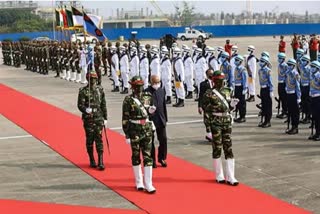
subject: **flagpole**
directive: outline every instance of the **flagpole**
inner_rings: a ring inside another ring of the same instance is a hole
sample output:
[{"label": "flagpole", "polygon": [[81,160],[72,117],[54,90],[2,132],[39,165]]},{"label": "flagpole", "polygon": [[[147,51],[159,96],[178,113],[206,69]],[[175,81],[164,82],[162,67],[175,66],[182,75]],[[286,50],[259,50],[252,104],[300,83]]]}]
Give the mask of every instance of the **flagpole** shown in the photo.
[{"label": "flagpole", "polygon": [[56,36],[55,35],[55,16],[56,10],[54,6],[54,0],[52,0],[52,4],[53,16],[53,22],[52,20],[53,28],[53,38],[55,41]]},{"label": "flagpole", "polygon": [[[83,23],[83,27],[84,39],[84,43],[86,43],[86,34],[84,24],[85,26],[85,20]],[[83,19],[84,21],[84,8],[82,5],[82,9]]]}]

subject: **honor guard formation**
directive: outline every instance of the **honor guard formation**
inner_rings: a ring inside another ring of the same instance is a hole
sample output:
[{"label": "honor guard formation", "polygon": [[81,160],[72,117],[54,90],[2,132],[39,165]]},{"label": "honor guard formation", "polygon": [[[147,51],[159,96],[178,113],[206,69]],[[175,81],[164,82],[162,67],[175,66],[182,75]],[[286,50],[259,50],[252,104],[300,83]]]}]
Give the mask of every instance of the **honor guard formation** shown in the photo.
[{"label": "honor guard formation", "polygon": [[[160,46],[140,43],[137,39],[122,44],[118,42],[77,43],[52,41],[48,42],[31,41],[27,42],[2,42],[2,51],[5,65],[18,67],[25,66],[25,70],[45,75],[52,71],[56,73],[54,77],[81,84],[88,84],[79,90],[78,107],[81,112],[86,136],[86,146],[91,167],[104,170],[103,155],[102,130],[107,126],[107,110],[104,90],[101,85],[104,79],[114,86],[111,92],[125,94],[122,109],[122,126],[127,142],[131,147],[132,155],[131,159],[137,190],[144,190],[153,194],[156,190],[152,183],[152,170],[154,166],[155,158],[152,154],[154,149],[153,140],[156,129],[152,119],[162,104],[157,104],[152,93],[160,88],[163,90],[163,100],[164,106],[171,105],[176,108],[183,108],[186,104],[185,100],[190,99],[197,103],[199,114],[203,115],[203,120],[206,131],[205,138],[212,143],[212,155],[217,182],[237,186],[238,182],[234,175],[235,161],[232,149],[232,140],[231,135],[233,122],[246,123],[247,104],[260,100],[256,106],[260,111],[259,115],[261,120],[257,122],[257,126],[263,128],[271,127],[273,101],[277,102],[277,118],[285,121],[287,125],[284,132],[289,135],[299,134],[299,124],[307,124],[311,129],[309,140],[320,141],[320,69],[319,42],[315,35],[311,35],[307,49],[305,44],[306,38],[295,35],[291,43],[294,58],[288,58],[285,53],[286,45],[281,35],[277,56],[272,56],[265,50],[258,56],[255,46],[249,45],[242,56],[238,47],[227,40],[225,46],[209,47],[203,40],[199,40],[190,47],[185,44],[178,45],[175,41],[168,42],[162,37]],[[157,160],[164,167],[168,166],[165,160],[167,138],[165,133],[164,142],[161,149],[166,148]],[[98,155],[98,164],[94,161],[93,149],[94,141]],[[223,170],[221,158],[222,149],[226,160],[225,173]],[[278,65],[271,65],[271,57],[277,58]],[[142,175],[142,164],[140,158],[142,152],[144,175]],[[271,74],[277,72],[277,78],[273,80]],[[278,87],[278,97],[274,93],[274,87]],[[165,132],[159,124],[157,131]],[[257,88],[254,83],[260,83]],[[161,107],[166,114],[166,108]],[[260,92],[255,90],[260,87]],[[109,76],[103,79],[102,76]]]}]

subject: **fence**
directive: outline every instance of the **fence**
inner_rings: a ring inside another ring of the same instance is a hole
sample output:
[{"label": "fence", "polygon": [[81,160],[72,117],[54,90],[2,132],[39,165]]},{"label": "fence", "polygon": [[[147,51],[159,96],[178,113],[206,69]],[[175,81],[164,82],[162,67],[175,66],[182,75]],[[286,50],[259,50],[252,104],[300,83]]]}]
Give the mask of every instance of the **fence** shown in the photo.
[{"label": "fence", "polygon": [[[259,24],[257,25],[237,25],[203,26],[195,26],[196,29],[201,29],[214,35],[214,37],[228,37],[251,36],[290,35],[294,33],[307,35],[315,33],[316,34],[320,34],[320,24]],[[166,27],[160,28],[131,28],[125,29],[104,29],[103,31],[107,37],[111,40],[117,40],[122,35],[124,39],[128,39],[131,35],[131,31],[138,31],[137,38],[140,39],[158,39],[166,34],[171,34],[175,37],[179,33],[184,32],[184,27]],[[11,38],[14,42],[20,39],[18,38],[25,37],[34,38],[43,36],[47,36],[52,39],[54,38],[54,35],[52,31],[48,32],[32,32],[20,33],[0,34],[0,41]],[[60,32],[55,32],[55,38],[55,39],[59,40],[64,39],[69,37]]]}]

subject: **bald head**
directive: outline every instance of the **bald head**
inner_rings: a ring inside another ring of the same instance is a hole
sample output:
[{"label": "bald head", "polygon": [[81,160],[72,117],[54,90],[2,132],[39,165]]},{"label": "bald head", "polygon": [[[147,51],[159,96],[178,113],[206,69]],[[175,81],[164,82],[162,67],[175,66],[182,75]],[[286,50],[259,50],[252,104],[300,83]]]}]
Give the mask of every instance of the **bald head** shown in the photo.
[{"label": "bald head", "polygon": [[152,75],[151,78],[151,83],[152,85],[160,83],[160,77],[157,75]]}]

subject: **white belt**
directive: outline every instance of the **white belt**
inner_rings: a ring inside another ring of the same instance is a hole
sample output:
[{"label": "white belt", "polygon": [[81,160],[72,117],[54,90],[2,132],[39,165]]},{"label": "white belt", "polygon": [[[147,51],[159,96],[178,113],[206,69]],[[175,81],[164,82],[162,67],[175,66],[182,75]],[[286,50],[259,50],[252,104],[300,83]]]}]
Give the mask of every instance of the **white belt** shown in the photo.
[{"label": "white belt", "polygon": [[309,84],[302,84],[302,86],[309,86]]},{"label": "white belt", "polygon": [[240,83],[236,84],[234,85],[236,86],[242,86],[242,84]]},{"label": "white belt", "polygon": [[314,94],[309,96],[313,97],[311,98],[320,97],[320,94]]},{"label": "white belt", "polygon": [[147,124],[145,123],[150,122],[149,119],[143,119],[139,120],[128,120],[132,123],[142,125]]},{"label": "white belt", "polygon": [[261,88],[267,88],[269,86],[267,85],[261,85]]},{"label": "white belt", "polygon": [[279,80],[278,83],[284,83],[284,80]]},{"label": "white belt", "polygon": [[227,113],[212,113],[212,115],[221,117],[225,116],[229,116],[231,114]]},{"label": "white belt", "polygon": [[288,91],[285,93],[290,94],[295,94],[297,92],[293,91]]}]

